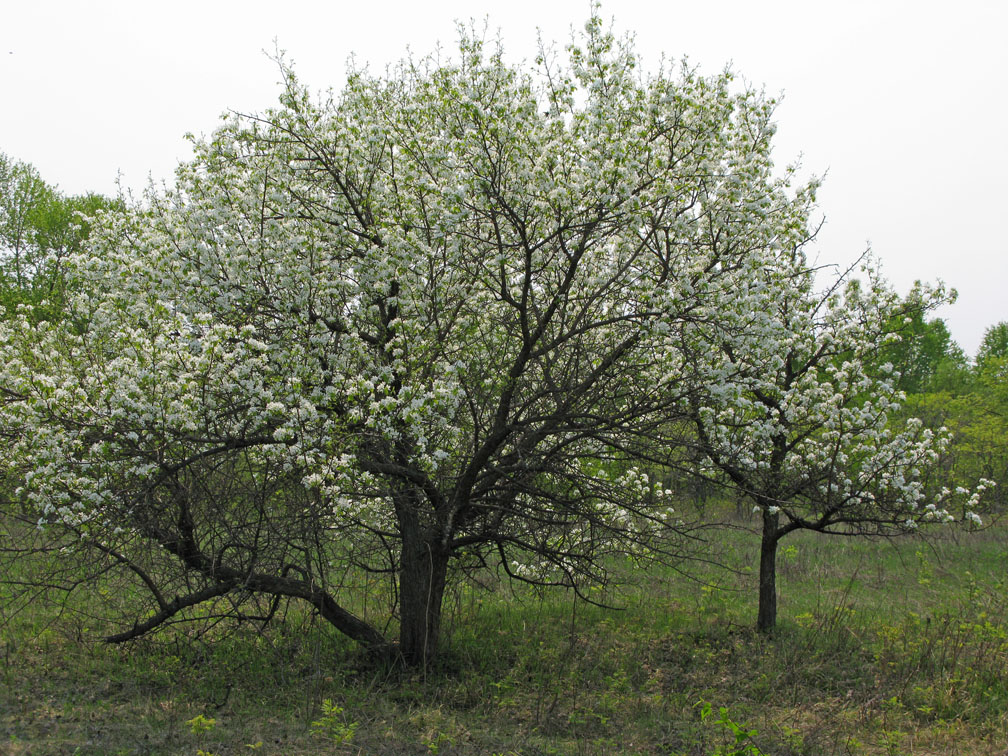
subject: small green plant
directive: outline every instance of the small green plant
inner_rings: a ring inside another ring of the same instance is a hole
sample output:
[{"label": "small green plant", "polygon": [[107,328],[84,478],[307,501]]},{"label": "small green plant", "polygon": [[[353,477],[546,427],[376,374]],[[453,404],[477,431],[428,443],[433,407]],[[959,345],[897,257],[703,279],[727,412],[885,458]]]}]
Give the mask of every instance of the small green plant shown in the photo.
[{"label": "small green plant", "polygon": [[325,699],[322,703],[322,716],[311,723],[311,733],[321,735],[341,744],[351,742],[359,724],[355,721],[349,721],[343,708],[329,699]]},{"label": "small green plant", "polygon": [[[195,718],[185,721],[193,735],[199,738],[213,729],[216,725],[216,719],[206,717],[202,714],[198,714]],[[202,748],[198,748],[195,756],[216,756],[211,752]]]},{"label": "small green plant", "polygon": [[732,720],[729,715],[727,707],[719,707],[717,719],[713,718],[713,706],[709,701],[701,700],[698,704],[701,724],[704,728],[726,731],[732,739],[728,745],[717,744],[708,756],[768,756],[752,742],[757,734],[757,730],[748,728]]},{"label": "small green plant", "polygon": [[195,717],[186,721],[193,735],[200,736],[212,730],[216,724],[215,718],[207,718],[202,713]]},{"label": "small green plant", "polygon": [[722,614],[727,602],[726,593],[722,586],[716,581],[701,586],[699,602],[700,617],[716,617]]},{"label": "small green plant", "polygon": [[436,756],[440,751],[443,746],[449,746],[454,745],[454,739],[448,733],[442,732],[436,732],[430,737],[423,740],[429,754]]},{"label": "small green plant", "polygon": [[886,749],[885,753],[889,756],[898,756],[901,752],[901,743],[906,733],[895,729],[891,730],[883,728],[882,733],[883,744]]}]

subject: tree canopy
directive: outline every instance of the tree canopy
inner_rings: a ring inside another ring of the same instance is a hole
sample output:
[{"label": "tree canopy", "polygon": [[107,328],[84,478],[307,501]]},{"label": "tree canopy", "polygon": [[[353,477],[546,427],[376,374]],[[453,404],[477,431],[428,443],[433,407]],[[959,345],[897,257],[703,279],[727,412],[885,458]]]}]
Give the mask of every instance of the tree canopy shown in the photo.
[{"label": "tree canopy", "polygon": [[1003,362],[1008,359],[1008,322],[1002,321],[990,327],[986,330],[975,360],[978,371],[986,369],[996,369],[995,361],[999,360]]}]

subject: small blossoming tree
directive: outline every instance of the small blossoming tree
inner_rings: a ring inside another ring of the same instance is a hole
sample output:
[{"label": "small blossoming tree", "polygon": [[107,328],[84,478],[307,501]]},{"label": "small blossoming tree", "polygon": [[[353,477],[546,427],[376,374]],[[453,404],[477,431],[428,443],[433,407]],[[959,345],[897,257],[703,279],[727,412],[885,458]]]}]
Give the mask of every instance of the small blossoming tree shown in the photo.
[{"label": "small blossoming tree", "polygon": [[[741,293],[739,307],[720,307],[718,317],[686,324],[683,333],[684,347],[693,357],[695,391],[691,395],[691,417],[709,474],[725,479],[741,494],[752,501],[762,521],[757,628],[767,632],[776,625],[776,551],[781,538],[799,529],[839,535],[888,535],[915,531],[920,524],[952,521],[958,517],[971,525],[979,524],[980,497],[990,482],[981,481],[973,491],[959,489],[953,494],[926,481],[949,437],[944,429],[936,435],[916,419],[903,419],[904,393],[897,388],[898,375],[891,364],[878,365],[878,356],[884,345],[898,338],[907,305],[884,283],[868,257],[864,258],[859,281],[850,269],[822,290],[799,245],[778,245],[766,268],[733,282],[722,280]],[[943,289],[920,288],[918,305],[930,308],[944,299]]]}]

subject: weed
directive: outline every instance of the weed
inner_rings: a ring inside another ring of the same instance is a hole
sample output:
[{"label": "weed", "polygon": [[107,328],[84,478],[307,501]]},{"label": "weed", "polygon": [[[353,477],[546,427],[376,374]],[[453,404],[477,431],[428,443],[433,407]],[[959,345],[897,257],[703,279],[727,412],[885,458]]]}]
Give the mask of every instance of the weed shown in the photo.
[{"label": "weed", "polygon": [[198,737],[212,730],[216,725],[216,720],[213,718],[207,718],[202,713],[185,722],[189,726],[192,733]]},{"label": "weed", "polygon": [[313,734],[323,736],[339,744],[349,743],[353,738],[358,728],[358,722],[349,720],[343,708],[329,699],[325,699],[322,703],[322,715],[311,723],[311,730]]},{"label": "weed", "polygon": [[720,743],[715,745],[713,750],[709,751],[709,756],[768,756],[754,744],[754,739],[757,735],[757,730],[749,728],[736,722],[729,716],[727,707],[719,707],[717,719],[712,716],[713,706],[709,701],[702,700],[697,703],[701,727],[705,730],[714,732],[713,737],[717,741],[727,734],[729,738],[728,744]]},{"label": "weed", "polygon": [[[202,714],[199,714],[186,722],[190,729],[191,733],[199,739],[215,728],[216,724],[216,719],[206,717]],[[195,756],[216,756],[211,751],[198,748]]]}]

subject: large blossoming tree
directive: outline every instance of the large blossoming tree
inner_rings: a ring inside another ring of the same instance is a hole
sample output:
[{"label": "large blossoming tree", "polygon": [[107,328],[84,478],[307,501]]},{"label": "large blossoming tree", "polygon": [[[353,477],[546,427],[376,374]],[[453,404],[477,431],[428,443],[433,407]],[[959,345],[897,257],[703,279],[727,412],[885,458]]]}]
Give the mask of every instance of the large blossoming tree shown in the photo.
[{"label": "large blossoming tree", "polygon": [[[508,65],[473,39],[464,40],[457,62],[409,61],[384,78],[355,72],[340,95],[317,102],[284,67],[287,84],[278,108],[257,116],[230,116],[179,170],[174,188],[149,194],[143,206],[102,218],[85,253],[71,259],[66,318],[38,324],[26,317],[4,326],[0,338],[6,463],[22,472],[22,499],[53,542],[133,581],[127,623],[108,640],[127,641],[167,623],[198,617],[272,617],[281,601],[305,601],[337,629],[365,646],[422,665],[437,652],[445,585],[464,569],[494,566],[518,579],[575,586],[603,578],[608,553],[658,554],[674,550],[677,521],[663,492],[645,475],[676,451],[686,389],[682,327],[719,322],[722,309],[763,307],[759,293],[734,286],[774,264],[776,250],[801,244],[810,197],[771,177],[772,102],[749,90],[733,94],[730,75],[640,74],[636,57],[592,19],[564,64],[544,59],[533,74]],[[361,574],[387,576],[396,641],[367,612]],[[723,434],[702,411],[700,427],[714,450]]]}]

